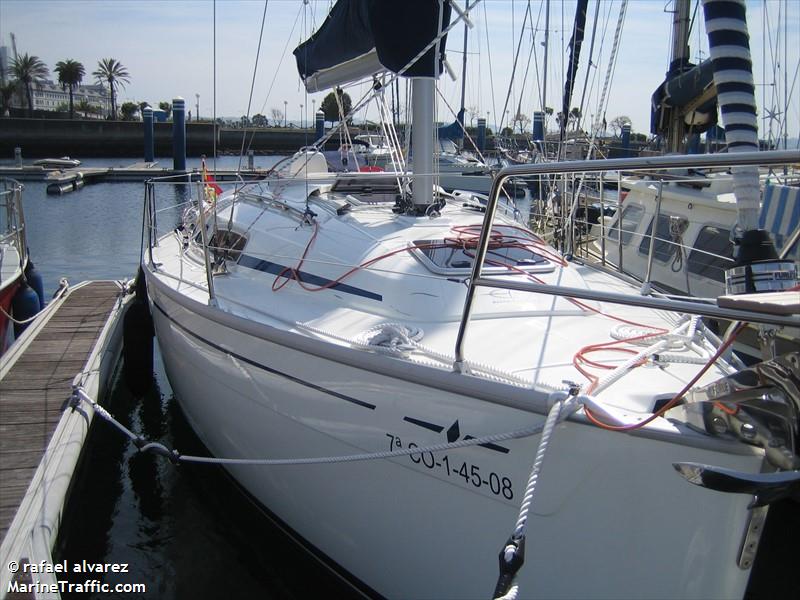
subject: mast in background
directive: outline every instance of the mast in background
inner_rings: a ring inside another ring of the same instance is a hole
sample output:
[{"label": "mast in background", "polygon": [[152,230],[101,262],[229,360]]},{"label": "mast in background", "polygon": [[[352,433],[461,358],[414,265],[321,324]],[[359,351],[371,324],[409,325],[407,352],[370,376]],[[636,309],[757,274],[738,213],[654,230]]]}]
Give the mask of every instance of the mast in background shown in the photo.
[{"label": "mast in background", "polygon": [[[667,76],[668,80],[681,74],[689,69],[689,47],[688,43],[690,19],[690,0],[675,0],[676,4],[673,20],[673,42],[670,66]],[[681,153],[684,148],[684,139],[686,131],[686,125],[683,117],[678,110],[672,110],[671,115],[671,121],[666,132],[666,144],[668,152]]]}]

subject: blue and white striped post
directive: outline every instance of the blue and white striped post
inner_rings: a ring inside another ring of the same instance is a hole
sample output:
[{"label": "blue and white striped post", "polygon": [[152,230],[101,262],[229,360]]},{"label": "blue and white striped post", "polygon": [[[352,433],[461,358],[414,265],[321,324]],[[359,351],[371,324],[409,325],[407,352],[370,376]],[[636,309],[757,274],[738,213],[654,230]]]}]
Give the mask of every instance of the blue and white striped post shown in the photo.
[{"label": "blue and white striped post", "polygon": [[150,163],[154,161],[154,134],[153,109],[148,105],[142,110],[143,117],[144,139],[144,160],[146,163]]},{"label": "blue and white striped post", "polygon": [[324,112],[320,110],[316,112],[315,117],[315,138],[318,142],[324,135],[324,123],[325,121]]},{"label": "blue and white striped post", "polygon": [[631,126],[628,122],[622,125],[621,134],[621,141],[623,152],[623,156],[626,157],[630,156],[630,146]]},{"label": "blue and white striped post", "polygon": [[[754,152],[759,150],[756,101],[747,23],[745,0],[702,0],[717,99],[729,153]],[[737,205],[738,221],[733,232],[736,266],[726,271],[726,289],[728,293],[771,291],[777,289],[770,284],[780,281],[788,289],[797,284],[796,265],[791,261],[780,261],[768,231],[760,228],[759,218],[761,194],[758,167],[749,166],[732,169],[733,189]],[[759,262],[758,271],[752,266]]]},{"label": "blue and white striped post", "polygon": [[173,98],[173,105],[172,109],[173,119],[173,169],[177,171],[186,171],[186,143],[185,120],[185,101],[182,97]]},{"label": "blue and white striped post", "polygon": [[477,145],[477,150],[482,153],[484,152],[486,143],[486,119],[482,118],[478,118],[477,131],[477,137],[476,141]]},{"label": "blue and white striped post", "polygon": [[544,141],[544,121],[545,113],[541,111],[537,111],[533,113],[533,142],[539,142]]}]

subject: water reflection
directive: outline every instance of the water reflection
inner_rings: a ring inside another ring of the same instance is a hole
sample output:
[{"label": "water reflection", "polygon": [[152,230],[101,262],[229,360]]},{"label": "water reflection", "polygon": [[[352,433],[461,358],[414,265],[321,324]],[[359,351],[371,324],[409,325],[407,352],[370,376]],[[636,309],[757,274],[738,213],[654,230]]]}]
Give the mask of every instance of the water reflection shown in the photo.
[{"label": "water reflection", "polygon": [[[147,583],[147,594],[127,597],[176,599],[231,598],[270,598],[281,599],[325,595],[341,598],[353,596],[351,591],[274,526],[219,466],[173,465],[164,459],[138,454],[132,444],[106,423],[97,420],[93,425],[64,517],[54,557],[55,561],[129,563],[129,573],[107,573],[96,577],[107,583]],[[134,398],[123,385],[120,368],[104,406],[135,433],[177,449],[184,454],[208,454],[187,423],[171,391],[156,344],[156,383],[143,399]],[[70,573],[66,579],[75,583],[85,581],[86,575]],[[79,598],[112,598],[98,593],[72,596]]]}]

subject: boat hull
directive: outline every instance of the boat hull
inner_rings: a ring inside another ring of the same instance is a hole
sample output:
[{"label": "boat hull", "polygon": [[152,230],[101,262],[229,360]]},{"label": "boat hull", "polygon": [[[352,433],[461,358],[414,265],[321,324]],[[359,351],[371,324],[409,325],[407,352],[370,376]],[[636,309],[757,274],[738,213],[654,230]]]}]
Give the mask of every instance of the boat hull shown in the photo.
[{"label": "boat hull", "polygon": [[[155,326],[170,382],[191,425],[214,456],[244,458],[340,456],[425,445],[521,429],[545,420],[543,414],[460,393],[388,370],[361,367],[326,354],[323,341],[318,352],[308,352],[268,328],[188,300],[149,271],[148,283]],[[547,455],[529,525],[525,565],[518,575],[523,597],[710,598],[743,596],[749,573],[737,567],[738,552],[747,521],[749,496],[714,493],[688,484],[673,471],[672,462],[693,461],[752,471],[760,469],[759,455],[733,452],[728,444],[690,445],[640,436],[610,433],[572,420],[557,427]],[[387,597],[485,598],[491,593],[497,577],[497,555],[515,524],[521,498],[539,440],[539,436],[440,453],[346,463],[282,466],[228,466],[231,475],[254,497],[315,548],[368,587]],[[464,376],[444,373],[441,380]]]},{"label": "boat hull", "polygon": [[7,316],[11,314],[11,305],[15,294],[19,286],[19,280],[9,282],[0,288],[0,307],[3,311],[0,311],[0,356],[4,353],[7,347],[8,335],[10,320]]}]

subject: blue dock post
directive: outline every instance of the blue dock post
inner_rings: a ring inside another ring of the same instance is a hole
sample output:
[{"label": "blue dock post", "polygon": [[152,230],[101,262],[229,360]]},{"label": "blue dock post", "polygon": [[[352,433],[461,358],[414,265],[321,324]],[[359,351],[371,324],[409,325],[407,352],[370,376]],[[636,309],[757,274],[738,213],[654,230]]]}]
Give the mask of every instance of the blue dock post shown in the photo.
[{"label": "blue dock post", "polygon": [[545,138],[544,137],[544,121],[545,113],[541,111],[537,111],[533,113],[533,129],[532,133],[534,142],[543,142]]},{"label": "blue dock post", "polygon": [[186,143],[185,120],[185,101],[182,97],[173,98],[173,105],[172,109],[173,117],[173,169],[177,171],[186,171]]},{"label": "blue dock post", "polygon": [[154,162],[154,134],[153,109],[148,105],[142,111],[143,116],[144,138],[144,162],[149,163]]},{"label": "blue dock post", "polygon": [[482,153],[485,149],[486,139],[486,119],[482,118],[478,118],[477,133],[477,138],[476,142],[478,151]]},{"label": "blue dock post", "polygon": [[621,140],[623,152],[623,157],[627,157],[630,156],[630,146],[631,126],[628,122],[622,125],[621,136]]},{"label": "blue dock post", "polygon": [[325,121],[324,112],[320,110],[316,112],[315,117],[315,137],[317,141],[321,139],[324,135],[324,123]]}]

